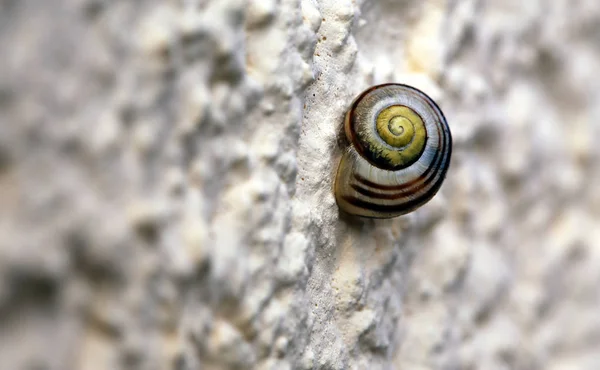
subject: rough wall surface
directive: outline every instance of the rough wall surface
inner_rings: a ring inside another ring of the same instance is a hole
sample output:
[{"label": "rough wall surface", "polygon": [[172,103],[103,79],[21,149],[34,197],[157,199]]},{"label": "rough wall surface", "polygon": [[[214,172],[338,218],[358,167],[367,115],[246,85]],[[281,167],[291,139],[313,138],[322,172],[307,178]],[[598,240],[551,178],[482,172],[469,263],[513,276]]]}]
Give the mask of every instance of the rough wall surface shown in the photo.
[{"label": "rough wall surface", "polygon": [[[523,1],[519,0],[193,0],[166,1],[48,0],[0,0],[0,341],[0,369],[593,369],[600,368],[600,151],[600,3],[596,0]],[[446,114],[454,137],[453,161],[443,189],[428,205],[409,215],[391,220],[362,220],[339,214],[332,192],[332,179],[343,148],[339,136],[343,114],[353,97],[369,85],[391,81],[412,84],[436,99]]]}]

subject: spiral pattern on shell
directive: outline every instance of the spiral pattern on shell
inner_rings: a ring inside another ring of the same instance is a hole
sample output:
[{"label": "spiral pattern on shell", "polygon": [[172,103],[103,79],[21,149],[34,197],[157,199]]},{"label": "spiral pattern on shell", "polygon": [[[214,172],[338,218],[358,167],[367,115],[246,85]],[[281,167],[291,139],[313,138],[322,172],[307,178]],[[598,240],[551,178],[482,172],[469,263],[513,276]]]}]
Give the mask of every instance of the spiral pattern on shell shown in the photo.
[{"label": "spiral pattern on shell", "polygon": [[446,119],[437,104],[423,92],[410,86],[398,84],[385,84],[369,88],[357,97],[346,114],[344,129],[351,146],[342,156],[336,177],[335,194],[337,203],[341,209],[348,213],[364,217],[379,218],[389,218],[408,213],[428,202],[438,191],[444,179],[449,166],[452,148],[452,138]]}]

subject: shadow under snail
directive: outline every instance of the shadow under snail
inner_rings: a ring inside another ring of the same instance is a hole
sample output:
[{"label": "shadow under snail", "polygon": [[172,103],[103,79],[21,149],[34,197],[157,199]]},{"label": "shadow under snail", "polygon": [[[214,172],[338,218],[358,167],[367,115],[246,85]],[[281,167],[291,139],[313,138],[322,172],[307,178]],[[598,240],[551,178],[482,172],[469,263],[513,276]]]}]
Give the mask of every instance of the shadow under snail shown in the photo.
[{"label": "shadow under snail", "polygon": [[372,218],[391,218],[411,212],[428,202],[438,191],[444,179],[449,166],[452,148],[452,138],[446,119],[437,104],[423,92],[410,86],[399,84],[384,84],[369,88],[357,97],[346,114],[344,126],[345,134],[351,145],[344,153],[339,165],[335,182],[335,196],[338,207],[349,214]]}]

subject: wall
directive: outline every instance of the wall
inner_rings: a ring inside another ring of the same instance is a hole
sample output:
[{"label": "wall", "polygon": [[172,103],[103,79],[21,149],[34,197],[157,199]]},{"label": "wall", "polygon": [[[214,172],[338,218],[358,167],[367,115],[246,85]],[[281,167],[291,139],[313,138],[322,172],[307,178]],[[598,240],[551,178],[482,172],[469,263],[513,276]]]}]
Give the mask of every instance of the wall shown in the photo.
[{"label": "wall", "polygon": [[[0,5],[0,345],[0,369],[600,369],[600,192],[600,148],[595,142],[600,136],[600,5],[599,1],[437,0],[192,0],[150,1],[66,0],[1,0]],[[332,181],[344,145],[339,135],[344,112],[356,94],[371,85],[391,81],[407,83],[426,91],[444,110],[454,137],[453,161],[441,192],[428,204],[410,215],[388,220],[365,220],[339,214],[332,192]]]}]

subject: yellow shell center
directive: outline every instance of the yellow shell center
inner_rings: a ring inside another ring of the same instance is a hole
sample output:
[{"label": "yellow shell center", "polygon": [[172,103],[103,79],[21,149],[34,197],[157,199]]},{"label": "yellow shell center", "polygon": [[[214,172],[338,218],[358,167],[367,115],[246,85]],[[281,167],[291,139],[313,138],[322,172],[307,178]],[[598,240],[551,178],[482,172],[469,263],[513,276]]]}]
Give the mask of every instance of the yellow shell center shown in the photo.
[{"label": "yellow shell center", "polygon": [[420,116],[413,110],[405,106],[396,105],[388,107],[381,111],[376,119],[376,126],[377,132],[383,141],[395,149],[385,148],[383,145],[375,151],[393,166],[401,167],[414,162],[423,152],[426,141],[427,135],[425,126]]},{"label": "yellow shell center", "polygon": [[409,143],[412,139],[414,135],[414,126],[408,118],[401,116],[393,116],[389,121],[387,130],[384,130],[384,132],[380,132],[380,134],[385,141],[392,146],[397,147],[401,147]]}]

